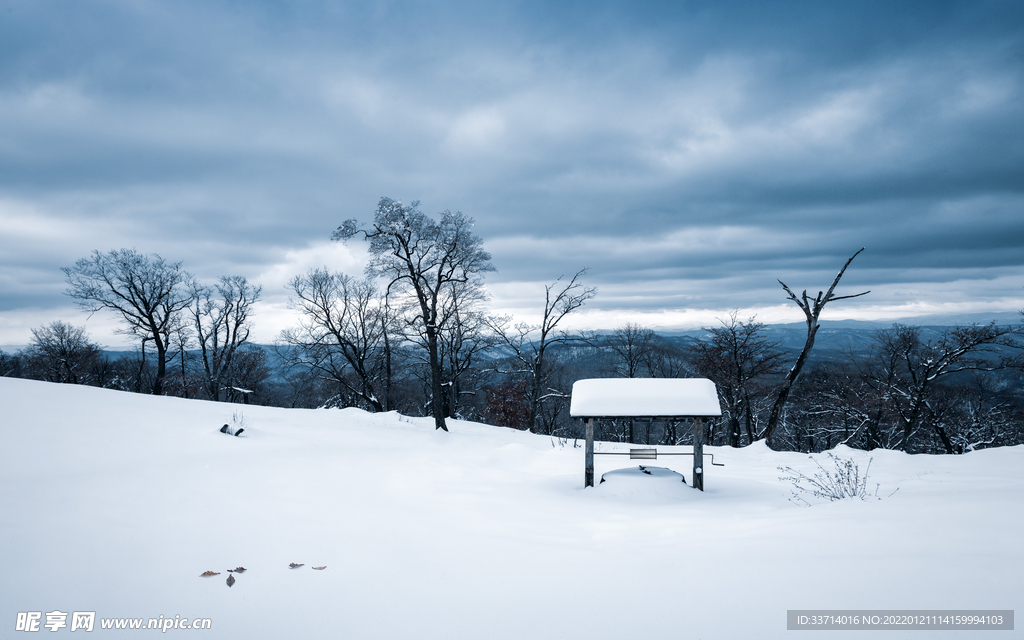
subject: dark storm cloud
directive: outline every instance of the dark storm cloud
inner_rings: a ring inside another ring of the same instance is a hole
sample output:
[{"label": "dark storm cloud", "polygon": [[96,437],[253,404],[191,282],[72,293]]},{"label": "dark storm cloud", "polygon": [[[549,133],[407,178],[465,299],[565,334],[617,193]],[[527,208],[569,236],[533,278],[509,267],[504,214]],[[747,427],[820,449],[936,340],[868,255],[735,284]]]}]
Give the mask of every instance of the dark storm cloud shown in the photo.
[{"label": "dark storm cloud", "polygon": [[203,279],[234,272],[267,281],[267,301],[282,307],[286,278],[325,256],[358,270],[360,246],[324,248],[329,233],[346,217],[369,218],[380,195],[421,202],[423,211],[461,210],[474,218],[499,271],[488,280],[505,309],[533,306],[538,285],[587,265],[602,294],[592,302],[597,310],[720,309],[781,304],[776,277],[826,287],[842,262],[861,246],[869,247],[847,276],[850,287],[876,290],[854,304],[877,310],[935,295],[979,305],[1015,304],[1020,291],[1001,288],[1021,276],[1024,235],[1024,8],[1016,3],[670,3],[654,2],[520,3],[138,2],[57,3],[8,0],[0,3],[0,254],[7,275],[0,290],[4,309],[63,305],[60,268],[93,251],[128,246],[181,261]]}]

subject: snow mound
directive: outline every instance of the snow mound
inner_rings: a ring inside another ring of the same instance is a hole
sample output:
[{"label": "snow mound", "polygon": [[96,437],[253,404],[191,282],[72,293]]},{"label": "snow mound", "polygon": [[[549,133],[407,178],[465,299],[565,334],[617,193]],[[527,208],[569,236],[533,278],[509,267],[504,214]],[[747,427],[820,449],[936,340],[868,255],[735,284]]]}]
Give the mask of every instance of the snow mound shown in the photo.
[{"label": "snow mound", "polygon": [[598,489],[602,495],[644,500],[676,500],[690,496],[693,490],[686,482],[683,475],[668,468],[640,465],[641,466],[619,469],[602,474]]}]

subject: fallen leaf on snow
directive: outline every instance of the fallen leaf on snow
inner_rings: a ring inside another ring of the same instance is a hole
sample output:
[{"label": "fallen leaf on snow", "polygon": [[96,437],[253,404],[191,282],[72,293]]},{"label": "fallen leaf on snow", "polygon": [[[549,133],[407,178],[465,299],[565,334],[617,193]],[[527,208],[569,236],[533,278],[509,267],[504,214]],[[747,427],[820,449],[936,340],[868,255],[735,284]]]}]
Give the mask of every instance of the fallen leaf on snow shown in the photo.
[{"label": "fallen leaf on snow", "polygon": [[325,566],[313,567],[312,568],[312,569],[317,570],[322,570],[326,569],[326,564]]},{"label": "fallen leaf on snow", "polygon": [[230,587],[235,583],[235,579],[233,575],[229,575],[229,576],[226,581],[227,586]]},{"label": "fallen leaf on snow", "polygon": [[304,564],[290,563],[289,566],[291,569],[295,569],[304,566]]},{"label": "fallen leaf on snow", "polygon": [[218,575],[220,575],[220,572],[206,571],[201,574],[200,573],[200,577],[210,577]]},{"label": "fallen leaf on snow", "polygon": [[234,569],[228,569],[227,571],[229,572],[242,573],[246,571],[247,570],[243,567],[240,566]]}]

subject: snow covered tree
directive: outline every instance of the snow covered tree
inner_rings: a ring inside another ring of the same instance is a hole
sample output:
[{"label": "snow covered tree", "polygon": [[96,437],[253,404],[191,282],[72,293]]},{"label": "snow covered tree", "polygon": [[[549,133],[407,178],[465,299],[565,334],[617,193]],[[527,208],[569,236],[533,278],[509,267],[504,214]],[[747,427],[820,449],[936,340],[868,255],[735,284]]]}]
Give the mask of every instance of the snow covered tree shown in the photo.
[{"label": "snow covered tree", "polygon": [[125,326],[119,332],[137,337],[141,342],[143,364],[147,343],[152,343],[156,351],[156,373],[152,388],[153,395],[162,395],[167,364],[178,354],[171,348],[174,335],[182,322],[182,314],[192,300],[187,285],[190,275],[181,269],[181,262],[169,263],[159,256],[141,254],[132,249],[121,249],[104,254],[96,251],[89,257],[78,260],[73,267],[63,268],[69,288],[66,292],[82,308],[92,313],[106,309],[118,314]]},{"label": "snow covered tree", "polygon": [[380,199],[372,224],[362,225],[355,220],[348,220],[332,234],[332,240],[347,240],[361,233],[368,242],[372,257],[367,267],[367,275],[383,278],[387,283],[386,289],[390,294],[406,295],[411,299],[413,308],[410,320],[423,334],[431,380],[431,412],[435,421],[435,428],[447,431],[444,408],[444,378],[440,344],[445,296],[452,285],[482,283],[478,276],[494,269],[490,262],[491,255],[483,249],[482,240],[473,233],[473,220],[459,212],[443,211],[437,221],[418,211],[418,200],[409,205],[385,197]]},{"label": "snow covered tree", "polygon": [[935,392],[941,380],[954,374],[969,371],[993,371],[1007,365],[1006,350],[1016,345],[1010,339],[1015,330],[1011,327],[997,325],[993,322],[986,325],[975,324],[947,329],[934,341],[922,340],[918,327],[897,324],[876,334],[878,349],[873,367],[868,370],[871,381],[880,391],[898,420],[900,427],[899,449],[906,451],[910,446],[911,439],[920,427],[928,423],[939,438],[946,453],[955,453],[954,446],[941,420],[929,420],[930,416],[938,415]]}]

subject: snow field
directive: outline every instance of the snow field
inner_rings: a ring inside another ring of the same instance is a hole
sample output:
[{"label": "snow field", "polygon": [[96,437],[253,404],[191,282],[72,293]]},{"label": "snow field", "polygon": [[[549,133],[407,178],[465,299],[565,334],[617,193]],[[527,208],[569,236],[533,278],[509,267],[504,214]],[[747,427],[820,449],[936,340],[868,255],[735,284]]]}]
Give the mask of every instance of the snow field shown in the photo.
[{"label": "snow field", "polygon": [[[871,467],[870,490],[879,482],[881,500],[794,505],[777,466],[791,466],[812,474],[817,468],[804,454],[771,452],[761,443],[739,450],[708,447],[726,467],[706,466],[704,494],[662,475],[619,472],[602,485],[583,490],[583,448],[508,429],[452,420],[449,433],[434,432],[431,420],[353,410],[293,410],[218,404],[0,377],[0,545],[5,567],[0,574],[0,637],[12,637],[17,611],[96,611],[98,618],[184,617],[213,619],[203,638],[654,638],[783,638],[794,634],[786,631],[786,609],[1016,609],[1023,598],[1024,447],[981,451],[962,456],[912,456],[890,451],[835,451]],[[638,465],[618,456],[597,456],[597,475]],[[680,456],[645,462],[690,476],[691,458]],[[247,430],[238,439],[217,430],[242,410]],[[931,637],[935,632],[871,632],[871,638]],[[153,631],[99,630],[97,636],[151,636]],[[227,568],[247,567],[229,589]],[[629,447],[599,442],[599,450]],[[200,579],[206,569],[222,574]]]}]

